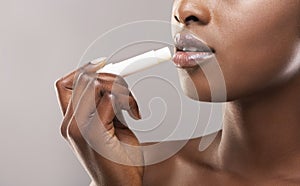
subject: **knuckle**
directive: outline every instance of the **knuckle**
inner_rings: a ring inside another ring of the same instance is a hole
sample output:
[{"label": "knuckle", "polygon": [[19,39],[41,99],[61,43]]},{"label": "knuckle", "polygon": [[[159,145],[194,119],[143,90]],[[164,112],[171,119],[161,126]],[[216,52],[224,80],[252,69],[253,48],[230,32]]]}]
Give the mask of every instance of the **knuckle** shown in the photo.
[{"label": "knuckle", "polygon": [[63,78],[61,78],[55,81],[55,85],[56,89],[60,89],[62,86],[63,82]]},{"label": "knuckle", "polygon": [[61,78],[57,80],[56,79],[55,86],[58,91],[60,91],[64,89],[68,89],[72,88],[67,85],[69,85],[69,81],[65,78]]}]

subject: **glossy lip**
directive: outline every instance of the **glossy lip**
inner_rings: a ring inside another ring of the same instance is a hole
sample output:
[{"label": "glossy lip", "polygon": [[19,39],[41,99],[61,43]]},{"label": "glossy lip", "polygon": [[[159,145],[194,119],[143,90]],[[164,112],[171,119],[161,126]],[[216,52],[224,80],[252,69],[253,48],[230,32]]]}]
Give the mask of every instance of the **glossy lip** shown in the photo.
[{"label": "glossy lip", "polygon": [[202,41],[194,35],[188,32],[184,31],[184,32],[177,33],[174,38],[174,41],[176,49],[175,53],[173,57],[173,61],[177,67],[182,68],[192,68],[199,67],[199,64],[206,59],[211,57],[214,53],[214,49],[213,49],[208,46]]}]

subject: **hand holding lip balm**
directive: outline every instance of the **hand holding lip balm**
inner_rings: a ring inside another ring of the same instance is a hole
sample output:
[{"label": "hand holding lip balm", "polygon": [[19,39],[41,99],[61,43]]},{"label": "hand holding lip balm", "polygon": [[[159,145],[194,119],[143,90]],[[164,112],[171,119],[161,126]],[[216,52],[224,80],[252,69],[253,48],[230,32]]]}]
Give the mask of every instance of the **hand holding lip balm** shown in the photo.
[{"label": "hand holding lip balm", "polygon": [[172,55],[170,50],[167,46],[158,50],[153,50],[145,53],[126,60],[113,64],[109,64],[105,66],[101,69],[96,72],[99,73],[109,73],[117,75],[124,77],[149,68],[157,65],[163,62],[164,62],[168,61],[172,59]]}]

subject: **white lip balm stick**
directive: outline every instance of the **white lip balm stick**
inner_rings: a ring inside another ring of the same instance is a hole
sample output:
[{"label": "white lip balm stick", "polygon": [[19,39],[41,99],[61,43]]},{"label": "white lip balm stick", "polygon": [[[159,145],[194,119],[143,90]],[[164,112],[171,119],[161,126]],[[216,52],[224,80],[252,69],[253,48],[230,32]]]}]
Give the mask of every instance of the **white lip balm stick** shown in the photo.
[{"label": "white lip balm stick", "polygon": [[101,69],[96,72],[98,73],[110,73],[124,77],[135,73],[149,68],[159,64],[163,62],[170,61],[172,57],[171,50],[167,47],[157,50],[153,50],[140,55],[134,57],[115,64],[109,64],[105,66]]}]

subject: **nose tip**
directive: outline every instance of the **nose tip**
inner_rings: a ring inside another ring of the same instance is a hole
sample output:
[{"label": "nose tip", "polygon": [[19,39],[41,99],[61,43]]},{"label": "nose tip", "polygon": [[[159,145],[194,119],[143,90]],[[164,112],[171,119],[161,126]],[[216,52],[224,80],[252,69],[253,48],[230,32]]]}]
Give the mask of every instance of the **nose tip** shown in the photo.
[{"label": "nose tip", "polygon": [[194,2],[191,0],[181,0],[177,5],[177,11],[175,8],[174,18],[179,22],[183,24],[188,25],[195,23],[202,25],[206,25],[210,23],[211,17],[210,12],[207,6],[206,6],[202,3],[198,2]]}]

